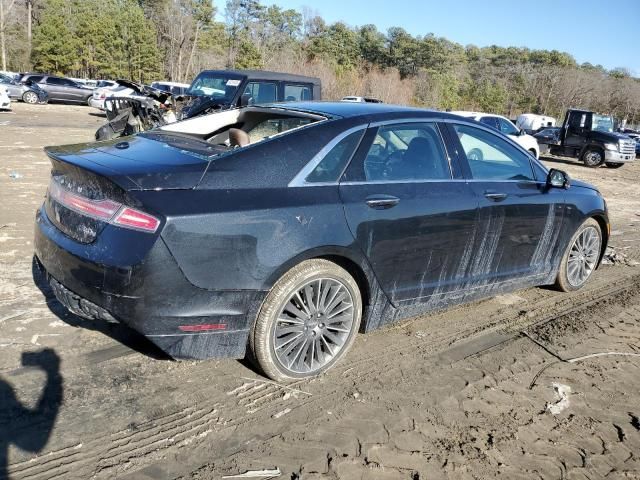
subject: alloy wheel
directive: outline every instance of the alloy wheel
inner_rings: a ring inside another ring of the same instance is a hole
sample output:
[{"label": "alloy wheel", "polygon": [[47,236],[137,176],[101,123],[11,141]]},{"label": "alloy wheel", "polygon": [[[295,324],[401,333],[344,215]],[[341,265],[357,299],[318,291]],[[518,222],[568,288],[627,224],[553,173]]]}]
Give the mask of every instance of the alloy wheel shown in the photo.
[{"label": "alloy wheel", "polygon": [[351,292],[341,281],[330,278],[322,278],[312,280],[297,288],[289,297],[280,311],[273,330],[272,346],[276,359],[284,369],[296,374],[311,374],[321,369],[341,352],[352,333],[355,317],[354,303]]},{"label": "alloy wheel", "polygon": [[38,98],[36,94],[33,92],[27,92],[23,95],[23,99],[26,103],[33,104],[34,104],[38,102]]},{"label": "alloy wheel", "polygon": [[585,283],[595,268],[599,257],[601,241],[600,236],[596,228],[589,226],[579,234],[571,248],[567,262],[567,279],[572,286],[578,287]]}]

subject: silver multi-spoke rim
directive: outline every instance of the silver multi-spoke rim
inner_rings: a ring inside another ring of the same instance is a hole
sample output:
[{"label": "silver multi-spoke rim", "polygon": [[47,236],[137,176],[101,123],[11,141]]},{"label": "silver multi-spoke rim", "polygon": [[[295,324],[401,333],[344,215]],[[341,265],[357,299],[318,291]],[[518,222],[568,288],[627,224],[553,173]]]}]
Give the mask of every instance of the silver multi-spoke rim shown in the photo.
[{"label": "silver multi-spoke rim", "polygon": [[571,248],[567,264],[567,278],[570,284],[575,287],[581,286],[589,277],[595,268],[597,263],[600,251],[600,236],[595,227],[587,227],[579,234]]},{"label": "silver multi-spoke rim", "polygon": [[36,94],[31,92],[27,92],[24,99],[26,102],[27,103],[35,103],[37,102],[37,98]]},{"label": "silver multi-spoke rim", "polygon": [[273,333],[273,348],[278,362],[288,371],[300,374],[307,374],[317,371],[329,363],[342,351],[352,332],[355,311],[353,297],[349,289],[340,281],[328,278],[319,278],[311,281],[298,288],[288,299],[279,313]]}]

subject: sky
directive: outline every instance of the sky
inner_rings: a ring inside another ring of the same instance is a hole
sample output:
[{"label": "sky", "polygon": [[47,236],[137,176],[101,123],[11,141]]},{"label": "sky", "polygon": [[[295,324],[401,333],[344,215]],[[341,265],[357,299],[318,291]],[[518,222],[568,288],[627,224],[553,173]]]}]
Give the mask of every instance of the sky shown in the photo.
[{"label": "sky", "polygon": [[475,0],[262,0],[265,5],[276,4],[284,9],[293,8],[299,10],[304,6],[312,8],[329,23],[342,21],[351,26],[374,24],[384,33],[391,26],[402,27],[413,35],[435,34],[464,45],[471,44],[481,47],[491,45],[526,47],[533,49],[554,49],[570,53],[579,63],[588,62],[602,65],[609,70],[618,67],[628,68],[634,76],[640,77],[640,0]]}]

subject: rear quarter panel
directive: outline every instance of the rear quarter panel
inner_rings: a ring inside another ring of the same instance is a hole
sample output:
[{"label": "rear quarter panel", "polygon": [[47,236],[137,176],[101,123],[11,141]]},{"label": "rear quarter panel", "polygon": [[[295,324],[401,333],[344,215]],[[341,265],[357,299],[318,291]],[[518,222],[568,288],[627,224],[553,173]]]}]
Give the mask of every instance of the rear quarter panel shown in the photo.
[{"label": "rear quarter panel", "polygon": [[288,183],[309,160],[330,140],[341,131],[352,126],[354,122],[340,121],[301,130],[239,151],[213,161],[198,188],[188,191],[137,192],[142,203],[162,212],[167,221],[161,236],[189,281],[198,287],[213,290],[268,290],[282,273],[306,256],[316,256],[342,250],[358,252],[346,223],[337,185],[302,187],[289,187]]}]

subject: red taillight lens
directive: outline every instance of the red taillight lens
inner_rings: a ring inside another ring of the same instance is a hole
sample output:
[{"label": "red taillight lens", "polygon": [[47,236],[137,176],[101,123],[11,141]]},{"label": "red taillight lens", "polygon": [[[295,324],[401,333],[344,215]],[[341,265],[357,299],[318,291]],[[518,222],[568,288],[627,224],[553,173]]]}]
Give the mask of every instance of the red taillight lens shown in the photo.
[{"label": "red taillight lens", "polygon": [[63,188],[55,182],[51,182],[49,189],[49,195],[55,200],[67,208],[82,214],[104,221],[109,221],[118,211],[121,207],[121,204],[110,200],[92,200],[73,193]]},{"label": "red taillight lens", "polygon": [[127,207],[122,207],[113,220],[114,224],[123,226],[125,227],[137,229],[149,232],[155,232],[159,225],[160,221],[156,218],[143,212]]},{"label": "red taillight lens", "polygon": [[94,200],[78,195],[67,190],[60,186],[56,181],[52,181],[49,186],[49,196],[57,202],[67,208],[76,212],[98,220],[124,227],[152,233],[155,232],[160,224],[160,220],[153,216],[130,207],[124,206],[120,203],[109,200]]}]

